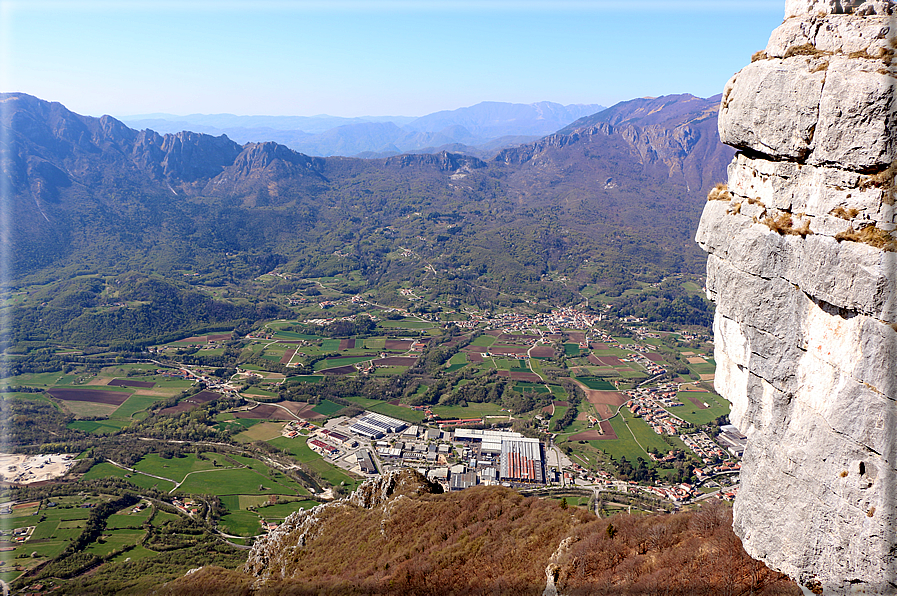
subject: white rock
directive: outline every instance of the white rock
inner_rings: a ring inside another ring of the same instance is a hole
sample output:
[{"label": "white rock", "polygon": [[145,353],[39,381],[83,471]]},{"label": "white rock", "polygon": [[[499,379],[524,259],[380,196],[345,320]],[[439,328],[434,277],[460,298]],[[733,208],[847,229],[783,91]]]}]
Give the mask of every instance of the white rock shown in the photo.
[{"label": "white rock", "polygon": [[854,59],[843,57],[833,57],[830,62],[819,107],[819,119],[815,133],[815,147],[809,163],[816,165],[836,165],[841,168],[854,170],[885,169],[897,156],[895,145],[895,128],[897,124],[897,103],[894,92],[897,80],[892,74],[882,73],[882,62],[878,60]]},{"label": "white rock", "polygon": [[790,58],[762,60],[751,63],[730,79],[724,91],[718,121],[720,137],[723,142],[737,148],[755,151],[772,157],[804,159],[810,152],[813,135],[819,116],[819,103],[825,78],[825,71],[813,71],[821,60],[804,56]]},{"label": "white rock", "polygon": [[765,50],[768,57],[784,57],[789,49],[807,45],[811,45],[821,52],[831,54],[848,54],[865,51],[872,56],[878,56],[881,49],[888,48],[888,35],[893,32],[887,16],[880,16],[861,19],[843,15],[818,17],[812,16],[806,19],[789,19],[773,31]]},{"label": "white rock", "polygon": [[[749,438],[742,465],[741,486],[735,505],[735,528],[748,552],[813,589],[822,588],[825,594],[897,594],[897,381],[897,254],[860,242],[834,238],[849,227],[873,223],[884,231],[895,227],[895,208],[882,186],[869,186],[869,173],[881,172],[895,159],[895,78],[882,70],[884,62],[848,54],[882,46],[893,24],[876,15],[893,13],[893,2],[788,0],[787,21],[772,35],[766,54],[783,57],[789,48],[809,44],[825,52],[817,57],[772,58],[751,63],[727,84],[720,113],[720,134],[725,141],[751,153],[737,155],[729,168],[730,201],[708,201],[695,239],[708,252],[707,293],[717,304],[714,323],[717,390],[732,402],[730,418]],[[810,223],[811,235],[777,233],[761,222],[769,216]]]},{"label": "white rock", "polygon": [[890,0],[786,0],[785,18],[800,17],[822,14],[850,14],[867,16],[872,15],[887,15],[894,14],[894,2]]}]

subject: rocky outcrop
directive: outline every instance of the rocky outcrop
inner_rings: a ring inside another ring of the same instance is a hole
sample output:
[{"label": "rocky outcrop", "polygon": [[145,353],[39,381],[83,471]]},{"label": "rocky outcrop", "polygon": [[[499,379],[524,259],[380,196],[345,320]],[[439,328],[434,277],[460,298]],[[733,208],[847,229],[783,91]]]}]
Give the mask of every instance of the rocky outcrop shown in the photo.
[{"label": "rocky outcrop", "polygon": [[[261,539],[255,542],[244,567],[244,572],[257,576],[262,583],[274,579],[278,580],[290,577],[290,570],[294,560],[294,555],[326,530],[328,523],[352,509],[363,509],[368,510],[387,505],[392,500],[404,497],[413,497],[441,492],[441,487],[432,483],[415,469],[392,470],[381,476],[366,480],[349,497],[290,514],[280,526]],[[390,510],[384,506],[383,519],[388,521]]]},{"label": "rocky outcrop", "polygon": [[721,140],[740,150],[728,168],[728,185],[711,192],[696,239],[709,254],[707,289],[715,304],[716,390],[732,401],[732,421],[750,438],[742,466],[742,485],[735,506],[734,526],[749,553],[793,577],[816,594],[897,593],[897,294],[897,237],[895,230],[894,172],[897,155],[897,102],[895,70],[895,7],[892,1],[787,0],[786,21],[774,31],[766,49],[726,84],[718,117]]},{"label": "rocky outcrop", "polygon": [[436,154],[409,154],[390,157],[384,160],[385,166],[389,168],[406,168],[410,167],[427,168],[435,168],[443,172],[455,172],[461,170],[472,170],[486,167],[485,162],[470,156],[443,151]]}]

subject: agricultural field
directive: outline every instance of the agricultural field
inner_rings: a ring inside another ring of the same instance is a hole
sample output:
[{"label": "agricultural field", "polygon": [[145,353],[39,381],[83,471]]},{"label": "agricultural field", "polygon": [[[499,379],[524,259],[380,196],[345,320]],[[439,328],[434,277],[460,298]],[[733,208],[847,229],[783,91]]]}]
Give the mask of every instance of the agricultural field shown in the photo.
[{"label": "agricultural field", "polygon": [[472,346],[487,348],[491,346],[495,343],[496,339],[494,336],[484,334],[477,337],[471,343]]},{"label": "agricultural field", "polygon": [[171,481],[152,477],[138,472],[132,472],[113,465],[109,463],[104,462],[96,464],[85,473],[82,478],[88,480],[115,477],[125,479],[139,488],[148,489],[157,489],[160,491],[167,492],[175,488],[176,483]]},{"label": "agricultural field", "polygon": [[157,476],[179,482],[183,481],[187,474],[199,471],[216,469],[215,461],[220,465],[229,467],[234,464],[225,461],[223,455],[212,453],[202,454],[202,459],[194,454],[189,454],[182,457],[163,458],[155,454],[150,454],[143,457],[133,468],[148,475]]},{"label": "agricultural field", "polygon": [[677,395],[677,399],[685,405],[671,409],[675,415],[692,424],[698,425],[707,424],[722,416],[730,414],[730,404],[726,399],[713,392],[705,391],[680,391]]},{"label": "agricultural field", "polygon": [[356,396],[346,398],[347,400],[360,406],[367,410],[389,416],[412,423],[419,423],[424,420],[425,415],[420,411],[407,407],[396,405],[383,401],[364,398]]},{"label": "agricultural field", "polygon": [[335,414],[344,407],[328,400],[322,400],[319,404],[315,406],[312,410],[326,417],[331,416]]},{"label": "agricultural field", "polygon": [[266,441],[280,436],[284,423],[282,422],[262,422],[251,426],[233,437],[237,442],[249,443],[256,441]]},{"label": "agricultural field", "polygon": [[247,467],[221,469],[191,474],[178,488],[177,492],[185,494],[235,495],[246,494],[280,494],[287,495],[308,494],[305,489],[279,472],[275,472],[272,476],[265,475]]},{"label": "agricultural field", "polygon": [[17,506],[11,514],[0,515],[0,527],[10,531],[21,528],[34,526],[27,541],[20,543],[0,541],[4,548],[15,548],[0,552],[0,559],[3,563],[4,574],[0,577],[8,582],[19,575],[25,570],[38,565],[62,553],[72,540],[80,535],[92,509],[87,507],[101,503],[106,499],[95,497],[67,496],[53,499],[54,507],[38,507],[38,502]]},{"label": "agricultural field", "polygon": [[291,438],[279,437],[265,442],[275,447],[286,450],[298,461],[305,464],[333,486],[345,486],[349,490],[353,490],[360,482],[350,476],[343,470],[325,461],[323,457],[309,448],[304,437]]},{"label": "agricultural field", "polygon": [[147,416],[146,411],[155,403],[177,395],[192,385],[191,381],[159,375],[127,376],[127,374],[153,372],[144,365],[123,365],[104,368],[97,376],[89,375],[77,377],[81,384],[71,385],[71,376],[59,377],[60,383],[48,388],[47,395],[53,398],[65,411],[69,412],[76,418],[91,418],[95,420],[75,420],[69,424],[69,428],[100,435],[118,431],[127,426],[134,420],[141,420]]},{"label": "agricultural field", "polygon": [[[631,462],[635,462],[639,457],[646,461],[651,462],[647,450],[652,447],[664,454],[673,448],[662,438],[653,431],[642,419],[633,417],[627,408],[622,408],[619,415],[615,416],[608,422],[602,422],[602,425],[610,425],[617,438],[610,438],[586,441],[593,449],[601,451],[618,461],[622,456]],[[581,422],[575,422],[563,435],[568,437],[568,443],[573,449],[574,453],[580,453],[584,458],[588,456],[587,450],[583,451],[583,445],[573,439],[578,432],[583,432],[585,427]]]},{"label": "agricultural field", "polygon": [[461,419],[476,418],[486,416],[509,416],[508,412],[502,409],[499,404],[489,403],[482,403],[468,402],[466,406],[455,405],[451,406],[434,406],[431,408],[434,414],[439,416],[444,419],[450,419],[457,418]]},{"label": "agricultural field", "polygon": [[576,380],[586,386],[588,389],[604,391],[616,391],[616,386],[601,378],[591,377],[577,377]]},{"label": "agricultural field", "polygon": [[411,318],[406,318],[399,320],[384,320],[378,323],[378,327],[386,329],[396,329],[396,328],[417,330],[433,328],[434,324],[430,322]]},{"label": "agricultural field", "polygon": [[127,426],[128,422],[117,420],[76,420],[67,425],[68,428],[74,429],[93,434],[102,435],[116,432]]}]

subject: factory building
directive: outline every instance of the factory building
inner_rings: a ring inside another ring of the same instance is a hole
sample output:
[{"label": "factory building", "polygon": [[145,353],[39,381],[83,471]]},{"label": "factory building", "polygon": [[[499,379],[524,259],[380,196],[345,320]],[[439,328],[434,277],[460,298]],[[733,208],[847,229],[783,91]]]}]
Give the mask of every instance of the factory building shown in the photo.
[{"label": "factory building", "polygon": [[388,433],[396,433],[401,431],[407,427],[407,423],[390,417],[375,413],[368,412],[348,428],[355,434],[376,440],[381,438]]},{"label": "factory building", "polygon": [[[490,430],[466,429],[455,429],[454,440],[461,442],[480,443],[480,450],[481,456],[491,460],[490,454],[499,456],[499,464],[498,479],[505,481],[511,481],[541,483],[545,482],[543,458],[541,444],[538,439],[524,438],[521,433]],[[471,462],[472,468],[486,461]]]},{"label": "factory building", "polygon": [[365,474],[377,474],[378,471],[373,461],[370,451],[361,448],[356,454],[357,462],[361,470]]},{"label": "factory building", "polygon": [[454,431],[454,440],[464,442],[481,442],[481,453],[487,453],[500,454],[502,449],[501,445],[503,440],[510,439],[518,439],[522,438],[521,433],[490,430],[470,429],[465,429],[461,428]]},{"label": "factory building", "polygon": [[513,439],[508,438],[501,442],[500,473],[500,479],[524,482],[544,483],[543,462],[541,444],[538,439],[523,438]]}]

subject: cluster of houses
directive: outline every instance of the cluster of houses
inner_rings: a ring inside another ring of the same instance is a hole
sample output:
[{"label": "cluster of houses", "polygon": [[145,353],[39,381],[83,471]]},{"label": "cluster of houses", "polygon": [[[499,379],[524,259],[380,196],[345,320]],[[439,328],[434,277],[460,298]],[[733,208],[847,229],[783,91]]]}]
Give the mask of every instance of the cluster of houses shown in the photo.
[{"label": "cluster of houses", "polygon": [[739,462],[731,460],[726,460],[716,464],[710,464],[706,465],[702,468],[695,468],[693,472],[696,477],[700,480],[724,473],[739,472],[741,468],[741,464]]},{"label": "cluster of houses", "polygon": [[312,430],[319,428],[304,420],[293,420],[295,421],[290,421],[285,424],[281,431],[281,435],[288,438],[294,438],[300,435],[301,429]]},{"label": "cluster of houses", "polygon": [[417,301],[421,299],[412,289],[400,288],[398,291],[400,295],[408,300],[413,301]]},{"label": "cluster of houses", "polygon": [[181,511],[188,515],[192,516],[200,512],[199,511],[198,504],[192,499],[183,499],[175,498],[172,500],[172,504]]},{"label": "cluster of houses", "polygon": [[679,484],[668,486],[652,486],[640,487],[646,492],[661,497],[674,503],[683,502],[692,499],[700,494],[696,487],[689,483],[679,483]]},{"label": "cluster of houses", "polygon": [[13,542],[21,544],[27,541],[31,536],[34,531],[36,526],[28,526],[8,530],[0,529],[0,536],[10,536]]},{"label": "cluster of houses", "polygon": [[705,463],[709,463],[718,458],[721,460],[727,459],[727,453],[718,445],[704,432],[698,432],[690,434],[684,434],[680,436],[681,440],[700,457]]},{"label": "cluster of houses", "polygon": [[660,405],[654,399],[647,390],[637,390],[634,397],[628,402],[628,406],[633,415],[641,418],[658,434],[677,435],[680,428],[686,424],[683,420],[671,414]]},{"label": "cluster of houses", "polygon": [[[485,323],[488,328],[502,329],[504,332],[523,331],[539,326],[547,327],[550,334],[562,334],[564,329],[583,329],[590,328],[603,319],[603,315],[583,312],[572,308],[559,308],[547,313],[528,315],[511,312],[498,314],[491,318],[475,313],[469,313],[471,326],[475,326],[480,323]],[[461,323],[455,323],[462,327]]]},{"label": "cluster of houses", "polygon": [[[651,351],[641,346],[635,346],[642,349],[636,352],[632,352],[628,353],[626,358],[620,359],[625,362],[635,362],[644,368],[653,376],[659,375],[666,372],[666,368],[656,362],[653,361],[642,352]],[[630,345],[625,347],[629,348],[634,347]]]}]

